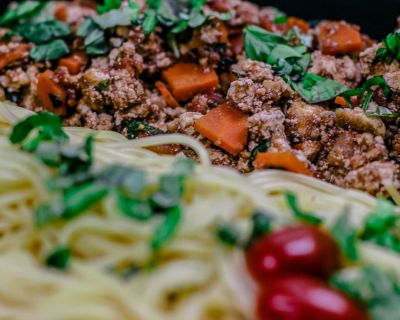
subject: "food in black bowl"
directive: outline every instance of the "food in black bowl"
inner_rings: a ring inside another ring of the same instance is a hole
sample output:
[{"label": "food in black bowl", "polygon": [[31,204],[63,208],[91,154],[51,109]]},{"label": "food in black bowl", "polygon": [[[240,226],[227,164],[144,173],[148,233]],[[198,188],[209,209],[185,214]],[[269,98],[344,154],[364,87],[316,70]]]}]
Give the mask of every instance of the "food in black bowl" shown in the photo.
[{"label": "food in black bowl", "polygon": [[400,113],[400,35],[390,29],[382,42],[367,35],[362,27],[330,14],[301,16],[294,12],[237,0],[187,1],[107,1],[100,3],[92,1],[13,2],[0,18],[0,218],[2,222],[0,251],[0,309],[6,319],[120,319],[156,319],[365,320],[396,319],[400,296],[398,289],[400,240],[398,232],[399,176],[400,134],[398,120]]}]

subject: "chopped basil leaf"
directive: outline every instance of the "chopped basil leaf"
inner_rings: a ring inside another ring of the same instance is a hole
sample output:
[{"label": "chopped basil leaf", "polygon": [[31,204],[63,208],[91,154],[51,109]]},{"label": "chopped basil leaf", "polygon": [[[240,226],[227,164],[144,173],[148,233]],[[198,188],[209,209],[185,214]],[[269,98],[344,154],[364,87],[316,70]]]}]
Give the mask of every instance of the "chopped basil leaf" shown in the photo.
[{"label": "chopped basil leaf", "polygon": [[56,20],[49,20],[47,21],[41,22],[34,24],[24,24],[19,26],[15,29],[17,33],[21,34],[25,39],[32,42],[36,44],[42,44],[55,39],[65,37],[71,35],[71,29],[69,25],[60,21]]},{"label": "chopped basil leaf", "polygon": [[311,56],[307,51],[306,46],[289,46],[287,40],[283,37],[267,31],[257,26],[250,26],[245,28],[244,37],[245,54],[248,59],[260,61],[270,64],[275,72],[286,80],[300,95],[303,99],[309,103],[318,103],[331,100],[348,89],[344,85],[332,80],[323,78],[314,74],[306,73],[311,61]]},{"label": "chopped basil leaf", "polygon": [[64,209],[63,213],[61,217],[67,220],[72,219],[78,216],[84,212],[104,198],[108,193],[108,189],[106,186],[96,183],[87,183],[65,191],[64,199]]},{"label": "chopped basil leaf", "polygon": [[145,34],[150,35],[155,29],[158,23],[162,24],[166,27],[170,28],[170,32],[174,33],[178,33],[182,32],[188,28],[197,28],[201,26],[213,17],[224,21],[232,18],[231,13],[226,13],[210,12],[208,16],[204,14],[203,10],[206,0],[195,0],[191,1],[185,0],[149,0],[146,2],[147,8],[142,26]]},{"label": "chopped basil leaf", "polygon": [[158,191],[152,196],[152,201],[157,208],[167,209],[171,208],[175,206],[179,203],[183,193],[183,181],[182,177],[176,176],[169,175],[160,177],[160,186]]},{"label": "chopped basil leaf", "polygon": [[251,237],[251,241],[258,239],[263,236],[270,232],[272,223],[272,217],[269,216],[263,213],[258,212],[252,215],[253,228]]},{"label": "chopped basil leaf", "polygon": [[371,78],[366,81],[362,88],[354,89],[345,91],[341,95],[344,97],[351,108],[353,107],[351,99],[351,97],[358,96],[363,96],[367,91],[367,95],[364,101],[363,106],[363,110],[365,111],[367,110],[373,94],[369,89],[374,86],[380,86],[383,90],[383,91],[386,96],[390,93],[390,89],[383,77],[379,76],[376,76]]},{"label": "chopped basil leaf", "polygon": [[138,21],[140,13],[140,7],[136,0],[129,0],[128,2],[128,6],[130,10],[131,15],[131,19],[133,23],[136,23]]},{"label": "chopped basil leaf", "polygon": [[107,168],[96,177],[105,184],[111,187],[118,189],[119,192],[125,196],[132,198],[140,198],[142,195],[147,185],[147,177],[145,172],[139,169],[135,168],[120,166],[112,166]]},{"label": "chopped basil leaf", "polygon": [[0,26],[9,25],[18,21],[18,20],[26,18],[33,15],[37,13],[45,6],[45,2],[35,1],[31,1],[27,0],[18,4],[14,7],[9,8],[0,18]]},{"label": "chopped basil leaf", "polygon": [[225,244],[229,246],[240,246],[240,236],[238,231],[235,227],[225,224],[220,224],[217,229],[217,236],[220,241]]},{"label": "chopped basil leaf", "polygon": [[40,205],[36,210],[35,215],[36,226],[41,227],[42,227],[51,222],[61,217],[63,213],[64,207],[62,200],[54,200],[52,202]]},{"label": "chopped basil leaf", "polygon": [[105,30],[119,26],[127,26],[131,25],[137,21],[139,16],[139,7],[136,2],[137,1],[130,0],[128,5],[129,6],[117,9],[113,9],[104,13],[103,14],[86,19],[78,28],[77,35],[85,38],[84,43],[86,51],[88,55],[95,56],[103,55],[109,52],[109,48],[106,39]]},{"label": "chopped basil leaf", "polygon": [[312,104],[319,103],[331,100],[337,96],[342,94],[348,89],[343,85],[333,80],[327,79],[311,73],[307,73],[303,79],[298,83],[291,81],[292,86],[299,94],[305,101]]},{"label": "chopped basil leaf", "polygon": [[65,270],[68,268],[70,260],[71,255],[71,251],[67,248],[65,247],[60,247],[53,251],[46,259],[46,265],[53,268],[61,270]]},{"label": "chopped basil leaf", "polygon": [[31,58],[36,61],[56,60],[65,56],[69,54],[71,52],[70,51],[67,45],[64,40],[58,39],[51,42],[44,44],[38,46],[31,49],[30,54]]},{"label": "chopped basil leaf", "polygon": [[157,25],[158,19],[157,21],[157,16],[156,11],[152,9],[148,9],[145,13],[144,20],[142,25],[143,31],[145,35],[149,35],[154,32],[155,29]]},{"label": "chopped basil leaf", "polygon": [[177,205],[169,210],[167,212],[164,220],[157,228],[153,238],[151,242],[151,246],[153,250],[158,250],[162,248],[174,235],[178,227],[181,220],[181,210]]},{"label": "chopped basil leaf", "polygon": [[189,177],[194,174],[195,163],[193,159],[186,158],[182,157],[179,157],[175,162],[171,171],[171,175],[173,176],[182,177]]},{"label": "chopped basil leaf", "polygon": [[397,320],[400,313],[400,293],[399,286],[395,277],[388,273],[385,273],[371,266],[366,266],[368,267],[358,268],[346,269],[334,275],[331,279],[332,285],[349,296],[363,303],[368,309],[371,319],[376,320],[384,319],[385,320]]},{"label": "chopped basil leaf", "polygon": [[272,14],[274,18],[274,23],[277,24],[284,24],[286,23],[288,18],[286,14],[282,11],[275,7],[271,7],[269,8],[272,12]]},{"label": "chopped basil leaf", "polygon": [[168,209],[178,205],[183,195],[183,188],[184,178],[188,177],[193,174],[194,168],[194,164],[193,160],[184,158],[178,158],[175,163],[170,174],[160,177],[160,183],[159,190],[153,194],[152,199],[153,204],[158,208],[164,209]]},{"label": "chopped basil leaf", "polygon": [[377,51],[376,56],[376,60],[378,61],[382,61],[388,64],[392,63],[395,60],[400,61],[400,32],[395,32],[397,33],[392,33],[387,36],[383,41],[383,48],[379,48]]},{"label": "chopped basil leaf", "polygon": [[359,257],[359,255],[356,243],[357,237],[357,233],[350,221],[350,215],[349,208],[346,207],[343,212],[338,218],[334,224],[332,228],[332,234],[340,246],[344,255],[351,261],[356,261]]},{"label": "chopped basil leaf", "polygon": [[285,15],[281,15],[283,16],[279,16],[275,17],[274,22],[276,24],[286,24],[286,23],[288,19],[289,18]]},{"label": "chopped basil leaf", "polygon": [[129,122],[127,126],[128,134],[128,138],[131,139],[135,139],[144,134],[152,136],[161,134],[165,133],[163,131],[155,127],[154,127],[143,121],[138,120],[134,120]]},{"label": "chopped basil leaf", "polygon": [[88,55],[93,56],[99,56],[108,53],[109,49],[108,44],[107,44],[104,31],[100,30],[101,29],[96,29],[87,36],[84,41],[85,48]]},{"label": "chopped basil leaf", "polygon": [[153,217],[154,213],[151,204],[147,201],[132,199],[125,196],[120,193],[118,196],[118,205],[120,210],[127,216],[136,220],[141,221],[149,221]]},{"label": "chopped basil leaf", "polygon": [[22,144],[26,140],[33,130],[38,129],[37,135],[33,137],[27,142],[30,146],[29,150],[31,151],[35,150],[40,143],[44,141],[50,141],[58,143],[62,142],[68,139],[68,137],[62,128],[62,122],[60,118],[53,114],[44,112],[33,115],[18,123],[13,129],[10,136],[10,140],[12,144]]},{"label": "chopped basil leaf", "polygon": [[110,85],[111,84],[109,80],[103,80],[105,81],[101,81],[99,84],[98,83],[95,87],[96,90],[102,92],[100,91],[104,91],[108,90],[108,89]]},{"label": "chopped basil leaf", "polygon": [[282,37],[276,34],[267,31],[259,27],[255,26],[247,26],[244,31],[244,38],[245,54],[248,59],[266,62],[268,61],[268,58],[271,53],[273,47],[274,47],[278,44],[287,44],[286,40]]},{"label": "chopped basil leaf", "polygon": [[119,9],[121,5],[121,0],[104,0],[104,4],[97,7],[97,12],[100,14],[110,11],[114,9]]},{"label": "chopped basil leaf", "polygon": [[277,75],[288,77],[287,81],[293,80],[297,81],[303,77],[309,66],[311,61],[311,55],[307,53],[307,48],[304,46],[289,46],[287,40],[283,37],[265,30],[256,26],[248,26],[244,32],[244,41],[246,57],[250,59],[264,62],[270,64]]},{"label": "chopped basil leaf", "polygon": [[[167,38],[169,47],[170,47],[173,52],[175,58],[179,59],[181,56],[180,48],[175,34],[174,33],[174,29],[169,32]],[[178,31],[178,33],[180,32],[182,31]]]},{"label": "chopped basil leaf", "polygon": [[315,216],[312,212],[303,211],[299,206],[297,202],[297,199],[295,194],[287,192],[285,195],[286,197],[287,202],[289,206],[296,218],[302,221],[313,224],[318,225],[322,223],[322,219],[319,219],[321,218]]},{"label": "chopped basil leaf", "polygon": [[373,242],[379,245],[400,253],[400,234],[399,230],[400,222],[400,215],[396,214],[394,210],[394,205],[389,201],[383,198],[379,198],[376,206],[369,216],[367,218],[365,222],[364,230],[361,237],[364,240]]},{"label": "chopped basil leaf", "polygon": [[128,26],[132,24],[132,12],[130,8],[128,7],[124,7],[126,8],[112,10],[101,15],[92,17],[93,21],[102,29],[104,30],[118,26]]},{"label": "chopped basil leaf", "polygon": [[394,112],[387,108],[386,107],[378,106],[378,108],[373,112],[366,112],[367,115],[371,117],[376,117],[391,118],[395,118],[400,117],[400,113],[398,113]]},{"label": "chopped basil leaf", "polygon": [[97,29],[98,29],[98,27],[94,22],[92,19],[85,19],[79,26],[77,32],[77,36],[83,37],[87,37],[88,36],[94,31]]}]

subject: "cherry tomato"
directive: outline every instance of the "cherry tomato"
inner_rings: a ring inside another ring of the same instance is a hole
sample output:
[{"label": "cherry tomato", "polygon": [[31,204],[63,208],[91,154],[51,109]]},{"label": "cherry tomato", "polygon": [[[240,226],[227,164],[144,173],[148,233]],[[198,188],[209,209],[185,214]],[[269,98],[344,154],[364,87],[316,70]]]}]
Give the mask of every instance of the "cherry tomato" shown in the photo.
[{"label": "cherry tomato", "polygon": [[259,296],[257,307],[257,312],[258,320],[368,320],[369,318],[366,312],[354,302],[341,293],[330,288],[321,281],[306,275],[280,275],[268,283]]},{"label": "cherry tomato", "polygon": [[340,264],[340,250],[335,240],[325,232],[315,227],[303,225],[303,226],[290,227],[270,234],[255,243],[248,251],[246,255],[248,268],[250,272],[256,280],[262,283],[278,273],[299,273],[312,275],[318,277],[328,277]]}]

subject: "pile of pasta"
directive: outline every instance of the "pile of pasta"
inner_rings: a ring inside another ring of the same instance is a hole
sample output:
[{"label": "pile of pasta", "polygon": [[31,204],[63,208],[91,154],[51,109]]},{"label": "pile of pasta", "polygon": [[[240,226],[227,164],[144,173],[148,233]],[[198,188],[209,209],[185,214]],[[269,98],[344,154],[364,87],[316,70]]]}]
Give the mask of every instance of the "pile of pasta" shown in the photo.
[{"label": "pile of pasta", "polygon": [[[189,177],[182,205],[182,220],[174,237],[159,253],[156,265],[140,271],[126,279],[112,272],[112,267],[128,263],[142,265],[153,257],[149,242],[158,221],[143,223],[122,215],[113,199],[109,197],[71,221],[59,221],[40,228],[36,227],[33,216],[36,208],[51,197],[46,183],[53,173],[50,169],[30,154],[10,144],[9,135],[13,125],[30,114],[27,110],[3,103],[0,106],[0,319],[33,320],[100,320],[119,319],[124,320],[253,319],[256,288],[246,271],[243,253],[240,249],[223,246],[215,235],[216,226],[223,221],[233,222],[245,232],[250,229],[250,216],[256,210],[262,210],[273,216],[277,224],[291,223],[293,218],[283,195],[289,190],[297,196],[302,207],[323,218],[328,226],[348,205],[353,223],[359,225],[376,203],[376,199],[360,192],[343,190],[312,178],[274,170],[257,172],[246,177],[229,169],[212,167],[202,145],[189,137],[177,135],[159,136],[130,141],[115,132],[95,132],[81,128],[66,128],[71,144],[81,143],[90,134],[95,136],[94,157],[97,168],[116,163],[145,169],[148,174],[155,179],[170,169],[175,158],[156,155],[144,147],[170,143],[184,145],[196,151],[200,160],[193,176]],[[360,244],[360,253],[366,262],[391,271],[400,278],[400,260],[398,256],[369,244]],[[68,246],[73,254],[70,267],[66,272],[51,269],[42,264],[47,254],[60,245]]]}]

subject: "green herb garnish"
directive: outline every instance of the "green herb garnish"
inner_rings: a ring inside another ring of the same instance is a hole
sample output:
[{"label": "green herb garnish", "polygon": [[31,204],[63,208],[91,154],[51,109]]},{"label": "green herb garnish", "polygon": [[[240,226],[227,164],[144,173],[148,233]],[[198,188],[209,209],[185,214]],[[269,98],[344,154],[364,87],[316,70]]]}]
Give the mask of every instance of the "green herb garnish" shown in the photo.
[{"label": "green herb garnish", "polygon": [[45,44],[39,45],[31,49],[30,54],[31,58],[36,61],[57,60],[69,54],[70,51],[65,41],[61,39],[58,39],[51,42]]},{"label": "green herb garnish", "polygon": [[111,10],[115,9],[119,9],[121,6],[121,0],[104,0],[104,4],[97,7],[97,12],[100,14],[102,14]]},{"label": "green herb garnish", "polygon": [[379,270],[374,267],[369,266],[367,267],[346,269],[334,275],[331,279],[332,285],[349,296],[363,303],[367,308],[372,320],[397,320],[400,313],[400,290],[396,278],[390,274]]},{"label": "green herb garnish", "polygon": [[172,238],[176,231],[178,227],[181,220],[181,210],[179,206],[175,206],[167,211],[164,221],[158,226],[156,230],[153,238],[151,242],[151,246],[153,250],[159,250]]},{"label": "green herb garnish", "polygon": [[400,253],[400,216],[394,210],[394,205],[389,201],[383,198],[379,198],[376,206],[367,218],[365,222],[364,230],[361,236],[361,239],[375,243],[380,246],[387,248],[395,252]]},{"label": "green herb garnish", "polygon": [[111,82],[109,80],[106,80],[102,81],[95,86],[95,89],[100,92],[103,91],[107,91],[110,86]]},{"label": "green herb garnish", "polygon": [[272,222],[272,218],[264,213],[258,212],[257,212],[252,215],[252,220],[253,226],[252,233],[250,238],[250,242],[252,242],[257,239],[258,239],[267,234],[271,231]]},{"label": "green herb garnish", "polygon": [[359,255],[356,243],[357,239],[357,233],[355,229],[352,225],[350,219],[350,211],[348,207],[346,207],[343,212],[338,218],[334,224],[332,228],[332,234],[340,246],[344,254],[348,259],[352,261],[356,261],[359,257]]},{"label": "green herb garnish", "polygon": [[[91,56],[97,56],[106,54],[110,50],[106,38],[105,30],[119,26],[128,26],[136,23],[139,17],[139,7],[136,1],[130,0],[128,6],[129,7],[115,8],[110,10],[106,10],[103,14],[94,17],[88,18],[78,27],[77,35],[84,38],[84,44],[87,54]],[[117,3],[113,2],[114,6]]]},{"label": "green herb garnish", "polygon": [[363,96],[366,92],[367,94],[363,104],[362,107],[364,111],[367,111],[368,107],[373,95],[373,91],[370,91],[371,87],[375,86],[379,86],[382,88],[385,95],[386,96],[390,94],[390,89],[383,77],[379,76],[376,76],[371,78],[366,81],[362,88],[355,89],[349,90],[346,91],[341,94],[346,100],[350,107],[351,108],[353,107],[351,99],[351,97],[358,96],[358,97]]},{"label": "green herb garnish", "polygon": [[371,117],[391,118],[395,118],[400,117],[400,113],[398,113],[394,112],[387,108],[386,107],[378,106],[376,110],[373,112],[366,112],[367,115]]},{"label": "green herb garnish", "polygon": [[70,35],[72,31],[71,30],[70,26],[63,22],[56,20],[49,20],[33,24],[23,24],[15,28],[15,31],[27,40],[36,44],[42,44],[56,39],[65,37]]},{"label": "green herb garnish", "polygon": [[184,31],[188,28],[198,28],[208,21],[212,16],[224,21],[231,19],[232,15],[229,13],[222,13],[212,12],[207,16],[203,11],[206,0],[147,0],[146,4],[147,8],[143,22],[143,30],[146,35],[152,34],[159,23],[170,29],[170,32],[175,33],[180,33]]},{"label": "green herb garnish", "polygon": [[345,86],[335,81],[323,78],[314,74],[306,73],[311,61],[311,56],[307,51],[307,46],[290,46],[285,38],[281,36],[267,31],[257,26],[250,26],[245,28],[244,35],[245,56],[250,59],[264,62],[271,65],[276,74],[283,77],[300,95],[303,99],[309,103],[318,103],[331,100],[347,90]]},{"label": "green herb garnish", "polygon": [[129,139],[135,139],[144,134],[152,136],[157,135],[159,135],[165,133],[161,130],[157,128],[150,125],[146,122],[138,120],[133,120],[129,122],[128,122],[127,126],[128,136]]},{"label": "green herb garnish", "polygon": [[331,100],[337,96],[342,94],[348,89],[343,85],[335,81],[321,77],[315,74],[307,73],[303,79],[298,82],[290,81],[292,86],[299,94],[303,99],[309,103],[313,104]]},{"label": "green herb garnish", "polygon": [[58,269],[61,270],[65,270],[68,268],[70,260],[71,254],[70,250],[68,248],[64,247],[60,247],[53,251],[46,259],[46,265],[52,268]]},{"label": "green herb garnish", "polygon": [[25,0],[18,4],[14,7],[9,8],[0,18],[0,26],[10,25],[17,22],[22,19],[30,17],[38,13],[45,5],[45,3],[40,1],[35,1]]},{"label": "green herb garnish", "polygon": [[[53,114],[44,112],[33,115],[18,123],[13,129],[10,136],[10,142],[13,144],[22,144],[23,148],[29,151],[35,151],[40,143],[47,141],[58,143],[66,141],[68,137],[62,128],[62,123],[61,118]],[[32,131],[37,131],[35,135],[31,136]],[[31,138],[27,141],[26,141],[28,137]]]},{"label": "green herb garnish", "polygon": [[220,241],[224,244],[228,246],[234,247],[235,246],[241,246],[240,237],[239,231],[234,226],[226,224],[220,224],[217,228],[217,236]]},{"label": "green herb garnish", "polygon": [[313,224],[318,225],[322,223],[322,219],[316,216],[311,212],[303,211],[299,206],[297,202],[297,199],[295,194],[288,192],[286,194],[285,192],[286,200],[287,202],[289,207],[297,219],[298,219],[305,222]]},{"label": "green herb garnish", "polygon": [[[96,170],[93,165],[93,137],[88,137],[85,143],[80,146],[67,145],[67,136],[63,130],[61,120],[58,116],[47,113],[41,113],[29,117],[15,126],[9,139],[13,144],[20,145],[27,151],[34,153],[42,162],[54,168],[55,176],[48,181],[49,188],[54,194],[51,201],[43,204],[37,208],[35,217],[37,226],[42,227],[56,220],[69,220],[78,217],[93,206],[98,205],[106,196],[113,196],[120,212],[130,218],[143,222],[151,220],[156,216],[163,216],[162,222],[158,225],[150,245],[153,250],[159,250],[173,237],[179,225],[181,218],[181,204],[184,193],[185,179],[194,173],[194,161],[186,158],[178,158],[168,174],[161,176],[157,185],[148,181],[145,172],[137,168],[118,166],[110,166],[100,171]],[[52,261],[57,259],[52,257]]]},{"label": "green herb garnish", "polygon": [[392,63],[395,60],[400,61],[400,34],[399,32],[395,32],[388,35],[383,41],[383,48],[379,48],[377,51],[376,56],[376,60],[378,61],[382,61],[388,64]]}]

